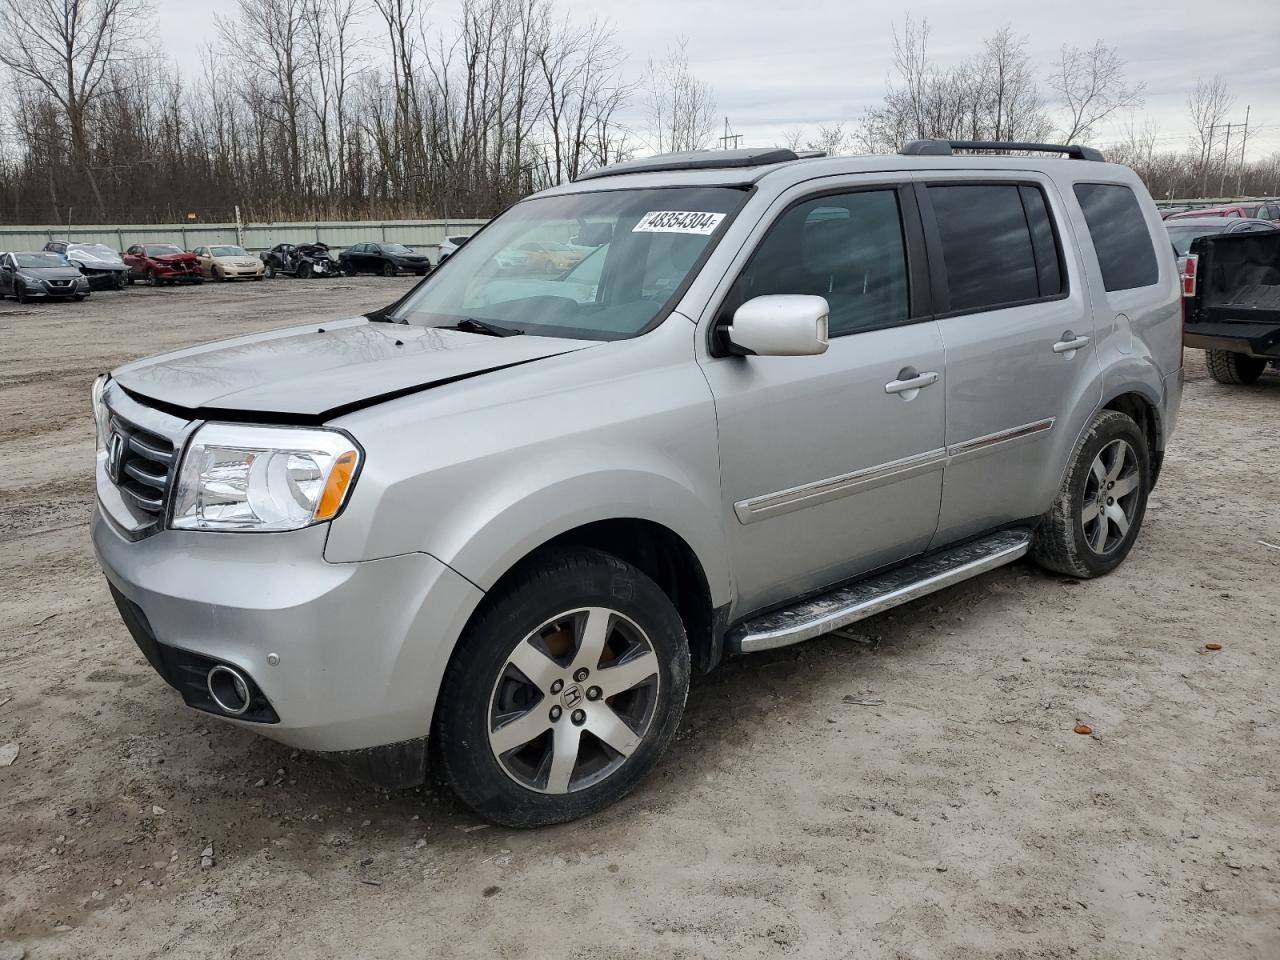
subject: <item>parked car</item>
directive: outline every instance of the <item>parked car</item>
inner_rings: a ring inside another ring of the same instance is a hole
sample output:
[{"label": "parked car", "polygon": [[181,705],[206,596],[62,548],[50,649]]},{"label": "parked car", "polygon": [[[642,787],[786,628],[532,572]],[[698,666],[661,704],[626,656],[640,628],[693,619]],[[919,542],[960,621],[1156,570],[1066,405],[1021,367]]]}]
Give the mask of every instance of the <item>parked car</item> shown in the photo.
[{"label": "parked car", "polygon": [[[1159,214],[1137,175],[1089,148],[1034,146],[1073,158],[974,156],[1028,145],[921,141],[893,157],[801,158],[787,149],[696,152],[625,162],[516,203],[467,243],[455,260],[390,307],[321,328],[313,322],[126,364],[94,383],[98,495],[91,536],[124,621],[147,658],[193,708],[337,761],[391,787],[423,780],[429,736],[447,782],[481,816],[516,827],[572,820],[619,800],[651,770],[678,730],[691,676],[723,660],[812,638],[1025,556],[1076,579],[1112,572],[1133,547],[1177,417],[1183,382],[1180,279]],[[507,276],[500,258],[532,237],[564,234],[589,217],[600,249],[567,275]]]},{"label": "parked car", "polygon": [[530,264],[540,271],[551,273],[561,273],[573,267],[582,257],[576,253],[567,245],[550,241],[541,240],[524,242],[518,249],[525,254]]},{"label": "parked car", "polygon": [[202,276],[219,281],[247,278],[259,281],[263,279],[266,267],[262,260],[250,254],[238,245],[212,245],[197,247],[192,251],[198,261]]},{"label": "parked car", "polygon": [[1195,236],[1179,261],[1185,302],[1184,345],[1205,350],[1209,373],[1218,383],[1238,385],[1255,383],[1270,365],[1280,369],[1280,229],[1269,229],[1223,232]]},{"label": "parked car", "polygon": [[90,296],[89,280],[60,253],[42,252],[11,252],[0,254],[0,299],[11,294],[20,304],[32,299],[72,299],[83,301]]},{"label": "parked car", "polygon": [[1177,218],[1165,221],[1165,226],[1177,256],[1181,257],[1187,255],[1194,240],[1200,237],[1226,233],[1245,233],[1276,230],[1279,226],[1274,222],[1266,220],[1234,217],[1216,217]]},{"label": "parked car", "polygon": [[1169,215],[1167,219],[1182,219],[1206,217],[1250,218],[1274,221],[1280,220],[1280,201],[1264,201],[1260,202],[1245,202],[1208,208],[1188,209]]},{"label": "parked car", "polygon": [[204,282],[196,256],[173,244],[153,243],[131,245],[121,256],[129,271],[127,279],[131,285],[140,279],[150,286],[171,285],[176,283],[197,284]]},{"label": "parked car", "polygon": [[259,254],[269,279],[281,274],[303,278],[337,276],[336,264],[330,256],[328,246],[322,243],[297,244],[281,243],[266,252]]},{"label": "parked car", "polygon": [[50,241],[43,247],[44,251],[60,254],[68,259],[88,279],[91,289],[121,290],[125,286],[128,268],[116,251],[103,244],[60,241]]},{"label": "parked car", "polygon": [[356,244],[343,250],[337,259],[341,268],[347,275],[371,272],[393,277],[403,271],[424,276],[431,270],[431,264],[429,258],[403,244],[391,242],[368,242]]},{"label": "parked car", "polygon": [[447,237],[438,245],[439,255],[438,263],[442,264],[470,239],[470,235],[452,235]]}]

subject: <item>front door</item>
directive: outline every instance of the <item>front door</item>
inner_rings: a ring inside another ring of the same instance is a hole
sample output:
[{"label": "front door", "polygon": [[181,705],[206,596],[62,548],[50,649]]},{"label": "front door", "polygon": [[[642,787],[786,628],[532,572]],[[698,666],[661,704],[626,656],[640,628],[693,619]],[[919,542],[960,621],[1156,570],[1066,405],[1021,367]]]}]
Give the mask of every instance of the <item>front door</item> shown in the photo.
[{"label": "front door", "polygon": [[703,365],[716,402],[725,515],[741,614],[814,590],[923,551],[935,532],[942,485],[945,377],[941,336],[924,303],[913,302],[911,271],[924,269],[908,252],[903,223],[918,236],[919,224],[911,193],[892,186],[795,196],[778,216],[739,275],[725,303],[725,311],[765,294],[807,294],[825,297],[829,306],[829,349],[822,355],[806,357],[709,357]]},{"label": "front door", "polygon": [[919,195],[934,271],[938,323],[947,358],[946,419],[947,468],[935,548],[993,529],[1040,515],[1053,500],[1075,440],[1101,397],[1100,365],[1095,351],[1092,313],[1079,259],[1065,256],[1059,237],[1068,221],[1054,185],[1030,175],[1020,182],[933,180],[922,175]]}]

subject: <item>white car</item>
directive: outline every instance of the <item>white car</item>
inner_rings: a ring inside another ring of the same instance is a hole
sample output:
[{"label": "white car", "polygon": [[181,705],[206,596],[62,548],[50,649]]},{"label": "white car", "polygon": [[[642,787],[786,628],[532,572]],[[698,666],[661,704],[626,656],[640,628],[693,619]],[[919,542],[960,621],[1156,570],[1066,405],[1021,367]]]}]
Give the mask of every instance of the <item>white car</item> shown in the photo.
[{"label": "white car", "polygon": [[447,237],[438,245],[439,253],[438,264],[442,264],[446,260],[454,253],[469,239],[469,235],[452,235]]}]

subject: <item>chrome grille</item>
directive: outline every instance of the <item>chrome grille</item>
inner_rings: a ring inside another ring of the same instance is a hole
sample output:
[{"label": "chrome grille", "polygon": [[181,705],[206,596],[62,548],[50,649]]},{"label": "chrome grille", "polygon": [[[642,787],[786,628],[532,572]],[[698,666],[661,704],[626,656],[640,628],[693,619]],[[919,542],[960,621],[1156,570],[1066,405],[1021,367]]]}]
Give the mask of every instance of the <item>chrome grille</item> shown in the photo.
[{"label": "chrome grille", "polygon": [[157,517],[162,512],[174,470],[176,455],[174,445],[162,436],[148,431],[113,414],[107,449],[107,475],[126,498],[138,509]]}]

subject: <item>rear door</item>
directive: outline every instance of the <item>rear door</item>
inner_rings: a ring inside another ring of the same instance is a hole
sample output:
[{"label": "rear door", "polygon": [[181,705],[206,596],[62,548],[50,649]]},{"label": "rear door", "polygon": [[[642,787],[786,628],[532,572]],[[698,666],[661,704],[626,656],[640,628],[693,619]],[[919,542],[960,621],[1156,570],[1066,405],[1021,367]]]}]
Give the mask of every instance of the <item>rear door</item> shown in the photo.
[{"label": "rear door", "polygon": [[1060,195],[1049,179],[1032,173],[998,181],[981,174],[970,177],[917,175],[917,187],[927,239],[938,325],[946,356],[946,467],[935,547],[1043,513],[1051,500],[1076,437],[1100,400],[1102,387],[1090,301],[1078,257],[1068,256],[1062,238],[1068,222]]},{"label": "rear door", "polygon": [[701,360],[717,409],[724,509],[741,614],[793,597],[924,551],[936,527],[942,480],[945,378],[941,337],[931,315],[920,225],[911,186],[894,182],[863,186],[865,180],[832,179],[824,189],[801,184],[778,199],[738,258],[727,295],[719,302],[717,316],[726,317],[747,300],[767,294],[807,294],[825,297],[829,307],[829,347],[823,355],[802,357],[710,356]]}]

